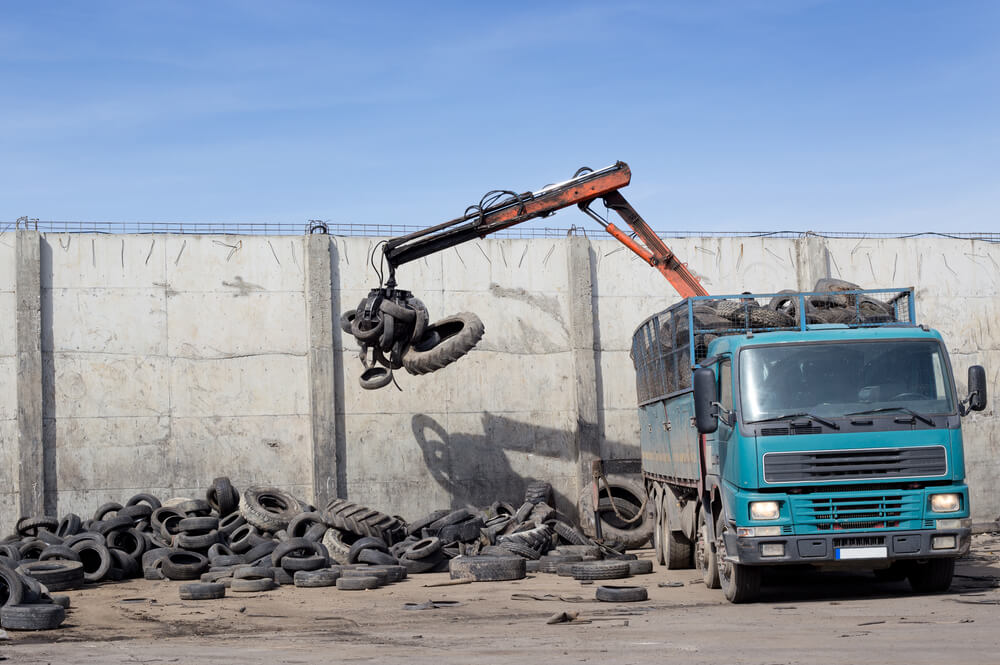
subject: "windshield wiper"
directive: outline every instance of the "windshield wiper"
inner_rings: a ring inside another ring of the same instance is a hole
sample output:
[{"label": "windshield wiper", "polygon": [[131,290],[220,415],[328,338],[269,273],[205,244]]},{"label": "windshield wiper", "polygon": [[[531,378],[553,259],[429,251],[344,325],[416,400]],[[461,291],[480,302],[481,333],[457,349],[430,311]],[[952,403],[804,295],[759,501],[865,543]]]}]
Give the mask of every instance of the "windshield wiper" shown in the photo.
[{"label": "windshield wiper", "polygon": [[920,413],[905,407],[899,406],[890,406],[879,408],[849,413],[844,415],[858,415],[873,414],[896,411],[904,412],[934,428],[935,424],[934,421],[928,417]]},{"label": "windshield wiper", "polygon": [[751,424],[767,422],[771,422],[789,419],[805,417],[818,422],[832,429],[839,430],[841,426],[831,421],[807,412],[798,412],[757,420],[747,422],[746,424]]}]

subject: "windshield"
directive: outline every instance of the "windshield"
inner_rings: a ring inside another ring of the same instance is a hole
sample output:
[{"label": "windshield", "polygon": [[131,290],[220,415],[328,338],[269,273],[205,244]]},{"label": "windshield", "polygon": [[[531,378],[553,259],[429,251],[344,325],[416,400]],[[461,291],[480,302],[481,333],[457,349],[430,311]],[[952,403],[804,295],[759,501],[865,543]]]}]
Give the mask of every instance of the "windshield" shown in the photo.
[{"label": "windshield", "polygon": [[894,409],[887,412],[898,416],[900,407],[924,414],[941,414],[954,412],[950,380],[940,344],[930,340],[894,340],[874,342],[838,342],[785,345],[742,349],[740,356],[740,377],[742,418],[745,423],[797,412],[806,412],[822,417],[836,417],[855,412],[885,408]]}]

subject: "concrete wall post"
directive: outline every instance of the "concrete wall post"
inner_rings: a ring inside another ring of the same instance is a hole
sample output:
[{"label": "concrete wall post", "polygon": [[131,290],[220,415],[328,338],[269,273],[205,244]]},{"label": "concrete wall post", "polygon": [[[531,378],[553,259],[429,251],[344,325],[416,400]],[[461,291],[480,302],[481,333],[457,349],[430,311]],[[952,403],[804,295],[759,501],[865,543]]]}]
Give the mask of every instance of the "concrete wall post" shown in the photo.
[{"label": "concrete wall post", "polygon": [[802,291],[812,291],[818,279],[830,277],[830,257],[825,238],[807,233],[805,236],[796,239],[796,275],[798,283],[798,289]]},{"label": "concrete wall post", "polygon": [[19,468],[19,505],[21,515],[39,516],[44,514],[45,480],[44,470],[42,388],[40,235],[38,231],[18,230],[16,234],[16,286],[15,345],[17,361],[17,409]]},{"label": "concrete wall post", "polygon": [[600,457],[601,441],[599,426],[597,368],[595,345],[595,326],[590,243],[586,237],[573,236],[568,239],[567,263],[569,291],[569,326],[573,373],[571,389],[575,392],[576,414],[577,419],[575,435],[578,465],[578,494],[591,480],[591,462]]},{"label": "concrete wall post", "polygon": [[305,283],[309,344],[309,368],[313,470],[313,502],[322,510],[330,499],[338,497],[338,462],[336,448],[334,351],[332,298],[331,245],[330,236],[323,234],[306,235],[306,260]]}]

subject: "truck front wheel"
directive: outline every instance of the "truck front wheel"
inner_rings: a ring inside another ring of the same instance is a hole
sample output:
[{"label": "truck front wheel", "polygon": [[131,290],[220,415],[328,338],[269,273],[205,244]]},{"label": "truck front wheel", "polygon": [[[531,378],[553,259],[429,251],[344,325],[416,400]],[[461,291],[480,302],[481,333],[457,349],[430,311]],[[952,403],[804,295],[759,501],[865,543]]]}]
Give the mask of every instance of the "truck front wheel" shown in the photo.
[{"label": "truck front wheel", "polygon": [[908,578],[911,587],[915,592],[922,593],[940,592],[947,591],[951,584],[954,573],[955,559],[951,558],[944,559],[932,559],[924,563],[915,563],[910,570]]},{"label": "truck front wheel", "polygon": [[761,574],[760,568],[727,561],[723,534],[727,527],[724,517],[721,513],[716,522],[716,553],[719,581],[725,597],[732,603],[744,603],[756,601],[759,593]]},{"label": "truck front wheel", "polygon": [[717,556],[709,545],[708,532],[705,522],[704,509],[699,509],[698,528],[698,536],[695,548],[695,562],[703,577],[704,583],[707,588],[716,589],[720,586]]}]

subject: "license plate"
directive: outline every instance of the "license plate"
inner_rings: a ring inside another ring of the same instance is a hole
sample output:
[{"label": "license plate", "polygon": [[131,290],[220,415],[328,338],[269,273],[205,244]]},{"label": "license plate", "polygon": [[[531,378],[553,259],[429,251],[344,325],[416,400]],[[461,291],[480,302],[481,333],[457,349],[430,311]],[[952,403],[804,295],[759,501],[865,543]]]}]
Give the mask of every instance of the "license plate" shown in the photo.
[{"label": "license plate", "polygon": [[887,558],[887,547],[865,547],[863,548],[836,548],[835,553],[836,560],[863,559],[872,559]]}]

